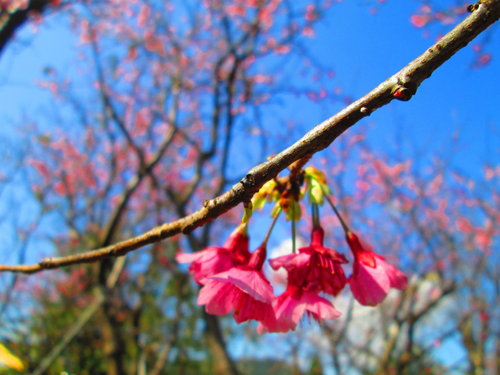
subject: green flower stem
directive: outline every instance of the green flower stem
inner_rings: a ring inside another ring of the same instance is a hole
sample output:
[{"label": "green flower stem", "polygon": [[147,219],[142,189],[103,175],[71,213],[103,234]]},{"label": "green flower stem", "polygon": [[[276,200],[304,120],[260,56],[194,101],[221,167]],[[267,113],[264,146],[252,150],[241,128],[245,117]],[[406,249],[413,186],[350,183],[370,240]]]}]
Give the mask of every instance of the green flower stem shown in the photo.
[{"label": "green flower stem", "polygon": [[272,231],[276,223],[278,218],[280,215],[282,211],[282,210],[280,207],[277,212],[274,216],[273,220],[264,239],[263,244],[267,244],[268,241]]},{"label": "green flower stem", "polygon": [[241,223],[247,224],[249,221],[252,215],[253,211],[252,203],[250,202],[246,202],[244,205],[244,210],[243,215],[241,221]]},{"label": "green flower stem", "polygon": [[320,226],[319,209],[319,205],[317,204],[312,204],[311,209],[312,207],[312,217],[313,227],[317,227]]},{"label": "green flower stem", "polygon": [[333,202],[330,198],[326,193],[322,187],[323,191],[325,194],[324,195],[326,199],[332,208],[340,222],[343,229],[346,235],[350,232],[350,230],[348,226],[344,220],[343,219],[340,213],[336,207]]}]

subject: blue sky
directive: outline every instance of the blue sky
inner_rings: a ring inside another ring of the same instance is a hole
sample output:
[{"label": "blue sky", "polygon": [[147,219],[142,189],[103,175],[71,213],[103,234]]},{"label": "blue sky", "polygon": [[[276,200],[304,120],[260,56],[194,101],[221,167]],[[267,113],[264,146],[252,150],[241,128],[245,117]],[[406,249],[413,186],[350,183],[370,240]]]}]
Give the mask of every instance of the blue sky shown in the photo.
[{"label": "blue sky", "polygon": [[[461,136],[460,143],[463,155],[457,155],[461,166],[470,170],[493,158],[492,152],[498,151],[498,107],[500,76],[500,68],[495,56],[491,64],[479,70],[470,70],[474,55],[468,46],[459,52],[422,84],[417,93],[409,102],[394,102],[373,114],[365,123],[375,123],[370,133],[371,141],[383,148],[387,142],[391,143],[396,135],[401,135],[411,145],[425,146],[429,154],[444,152],[442,146],[449,147],[453,132],[458,130]],[[381,7],[378,15],[374,16],[358,8],[351,2],[337,3],[325,25],[325,33],[321,29],[315,42],[323,50],[322,61],[331,60],[340,86],[354,98],[361,96],[425,51],[435,40],[437,33],[447,31],[446,27],[431,27],[432,37],[424,38],[422,29],[415,29],[409,22],[409,14],[416,9],[416,1],[392,1]],[[487,47],[492,51],[500,50],[498,30],[488,30],[493,34],[492,43]],[[493,132],[497,137],[491,137]]]}]

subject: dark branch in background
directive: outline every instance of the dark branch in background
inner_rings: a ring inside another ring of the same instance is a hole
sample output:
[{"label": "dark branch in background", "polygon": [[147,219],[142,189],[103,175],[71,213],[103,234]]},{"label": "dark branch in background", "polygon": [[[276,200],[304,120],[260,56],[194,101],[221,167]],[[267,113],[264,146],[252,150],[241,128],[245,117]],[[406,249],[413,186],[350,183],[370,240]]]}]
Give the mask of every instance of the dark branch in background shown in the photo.
[{"label": "dark branch in background", "polygon": [[188,233],[214,219],[240,203],[249,201],[253,195],[267,181],[275,177],[281,171],[294,162],[327,147],[341,134],[360,120],[395,99],[407,101],[415,94],[419,85],[447,60],[472,40],[500,17],[500,0],[482,0],[470,8],[472,12],[468,17],[411,63],[370,92],[335,115],[316,126],[298,141],[271,159],[251,169],[242,180],[225,193],[204,203],[204,207],[187,216],[172,222],[161,225],[139,236],[102,248],[70,256],[47,258],[34,265],[0,265],[0,271],[8,271],[30,273],[75,264],[93,262],[109,257],[122,256],[131,251],[156,242],[180,233]]},{"label": "dark branch in background", "polygon": [[27,22],[30,16],[35,13],[39,14],[43,13],[50,4],[50,0],[31,0],[25,9],[20,9],[11,13],[6,10],[0,9],[0,56],[8,42],[13,39],[16,31]]}]

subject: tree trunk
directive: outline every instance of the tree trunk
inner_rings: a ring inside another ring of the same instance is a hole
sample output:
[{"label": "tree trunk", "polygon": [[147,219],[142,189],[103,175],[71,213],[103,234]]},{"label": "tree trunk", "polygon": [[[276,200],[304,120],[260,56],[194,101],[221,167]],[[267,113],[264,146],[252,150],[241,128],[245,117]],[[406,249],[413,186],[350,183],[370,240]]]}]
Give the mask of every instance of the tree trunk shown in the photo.
[{"label": "tree trunk", "polygon": [[118,324],[109,310],[109,306],[106,301],[97,316],[103,341],[103,348],[105,356],[106,372],[107,375],[125,375],[126,373],[124,366],[124,343],[119,330]]},{"label": "tree trunk", "polygon": [[212,356],[212,364],[213,362],[212,373],[215,375],[238,375],[240,374],[234,362],[229,355],[220,327],[218,318],[215,316],[207,314],[204,310],[203,315],[206,325],[205,330],[208,347]]},{"label": "tree trunk", "polygon": [[110,290],[107,290],[107,279],[113,266],[113,262],[107,258],[99,264],[99,273],[98,282],[104,297],[104,302],[98,314],[98,324],[100,328],[103,342],[103,348],[105,357],[106,371],[106,375],[126,375],[124,363],[125,353],[124,339],[121,334],[119,324],[116,320],[110,304]]}]

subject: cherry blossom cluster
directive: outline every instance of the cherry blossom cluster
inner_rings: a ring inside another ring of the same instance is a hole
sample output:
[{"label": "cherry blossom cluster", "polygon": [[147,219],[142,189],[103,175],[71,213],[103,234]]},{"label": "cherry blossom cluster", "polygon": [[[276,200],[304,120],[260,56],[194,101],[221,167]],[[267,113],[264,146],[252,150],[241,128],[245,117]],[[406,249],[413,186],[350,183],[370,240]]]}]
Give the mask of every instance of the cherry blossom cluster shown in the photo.
[{"label": "cherry blossom cluster", "polygon": [[[222,247],[211,246],[197,253],[181,253],[176,256],[178,263],[190,263],[189,271],[201,287],[197,303],[204,306],[207,312],[216,315],[232,314],[237,323],[253,320],[259,321],[258,332],[286,332],[294,329],[305,314],[318,321],[338,318],[341,314],[325,296],[337,296],[348,284],[355,299],[363,305],[375,306],[383,301],[391,288],[403,290],[407,287],[407,278],[400,270],[386,262],[383,256],[376,253],[355,234],[349,228],[328,195],[329,191],[324,174],[315,168],[309,167],[294,178],[270,180],[254,197],[251,206],[247,207],[242,222],[231,234]],[[299,201],[307,195],[312,208],[312,229],[310,245],[273,259],[268,259],[272,270],[285,269],[288,275],[286,289],[281,295],[275,296],[272,285],[263,272],[263,266],[267,257],[267,241],[280,212],[285,211],[288,219],[295,221],[301,216]],[[351,276],[347,277],[341,266],[349,262],[346,257],[333,249],[324,246],[324,231],[320,223],[318,206],[326,199],[330,203],[344,230],[346,240],[354,259]],[[272,214],[274,220],[262,244],[253,252],[249,252],[248,220],[252,210],[262,207],[265,202],[276,202]],[[302,181],[304,186],[298,189],[297,181]]]}]

